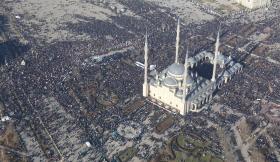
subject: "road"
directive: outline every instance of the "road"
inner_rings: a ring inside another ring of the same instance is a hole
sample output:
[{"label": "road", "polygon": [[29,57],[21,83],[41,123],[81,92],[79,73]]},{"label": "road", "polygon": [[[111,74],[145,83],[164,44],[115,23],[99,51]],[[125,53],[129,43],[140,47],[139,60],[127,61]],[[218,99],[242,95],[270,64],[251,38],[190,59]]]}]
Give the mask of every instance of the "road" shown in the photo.
[{"label": "road", "polygon": [[237,127],[241,121],[240,119],[232,128],[233,131],[236,139],[237,145],[234,151],[240,150],[243,157],[246,162],[251,162],[251,160],[248,151],[252,144],[254,144],[254,143],[258,137],[259,137],[263,134],[266,133],[267,129],[272,125],[270,123],[266,125],[266,126],[262,128],[258,128],[252,133],[250,137],[243,141],[238,130],[237,131]]}]

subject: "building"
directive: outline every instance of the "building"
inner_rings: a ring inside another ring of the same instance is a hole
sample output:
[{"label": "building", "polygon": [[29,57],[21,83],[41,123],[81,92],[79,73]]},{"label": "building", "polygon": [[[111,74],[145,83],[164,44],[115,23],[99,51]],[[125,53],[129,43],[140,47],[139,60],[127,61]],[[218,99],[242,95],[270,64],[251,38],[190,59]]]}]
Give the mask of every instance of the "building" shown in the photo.
[{"label": "building", "polygon": [[271,0],[237,0],[237,4],[238,3],[250,9],[254,9],[270,6],[271,4]]},{"label": "building", "polygon": [[[152,70],[149,70],[148,65],[148,37],[146,33],[145,40],[145,45],[144,49],[145,53],[144,74],[143,92],[143,96],[147,98],[151,102],[156,104],[167,110],[178,113],[184,115],[190,112],[198,112],[202,110],[205,104],[210,102],[212,99],[214,91],[222,86],[222,84],[227,83],[231,79],[233,75],[241,71],[242,69],[242,65],[233,61],[231,57],[225,56],[219,52],[219,31],[218,33],[215,48],[214,54],[204,51],[200,53],[193,57],[188,58],[188,53],[187,51],[184,64],[179,62],[179,52],[180,30],[180,21],[178,20],[177,30],[176,45],[175,62],[162,71],[158,73],[156,69]],[[210,80],[198,75],[193,69],[200,64],[207,59],[213,66],[213,71],[211,80]],[[217,69],[217,64],[223,71],[216,76]]]}]

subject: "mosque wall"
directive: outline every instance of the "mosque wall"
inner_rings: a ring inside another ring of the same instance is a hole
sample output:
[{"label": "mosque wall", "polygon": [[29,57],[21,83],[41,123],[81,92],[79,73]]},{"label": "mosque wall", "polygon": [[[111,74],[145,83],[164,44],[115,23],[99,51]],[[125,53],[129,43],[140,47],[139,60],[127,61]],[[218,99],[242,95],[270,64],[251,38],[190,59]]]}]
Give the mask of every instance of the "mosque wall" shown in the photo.
[{"label": "mosque wall", "polygon": [[168,87],[162,86],[156,86],[150,85],[149,90],[150,97],[155,99],[163,103],[164,103],[169,106],[176,109],[180,112],[180,114],[184,115],[184,106],[185,108],[183,101],[182,103],[182,99],[176,96],[175,95],[175,89],[169,89]]},{"label": "mosque wall", "polygon": [[271,0],[237,0],[237,4],[238,3],[248,8],[253,9],[264,7],[271,5]]}]

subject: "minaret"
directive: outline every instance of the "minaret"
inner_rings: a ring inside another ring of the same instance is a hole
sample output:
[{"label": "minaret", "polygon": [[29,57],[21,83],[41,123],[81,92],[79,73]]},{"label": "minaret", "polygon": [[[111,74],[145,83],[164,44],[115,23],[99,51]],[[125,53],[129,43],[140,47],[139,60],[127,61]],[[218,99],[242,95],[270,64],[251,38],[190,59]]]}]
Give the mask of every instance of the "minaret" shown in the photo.
[{"label": "minaret", "polygon": [[6,57],[4,59],[4,63],[7,67],[8,63]]},{"label": "minaret", "polygon": [[175,63],[179,63],[178,56],[179,58],[179,49],[180,35],[180,19],[178,18],[177,30],[176,43],[176,52]]},{"label": "minaret", "polygon": [[217,63],[217,59],[219,52],[219,44],[220,44],[219,40],[220,34],[219,35],[220,30],[219,29],[217,36],[215,48],[215,53],[213,65],[213,70],[212,77],[211,81],[213,82],[216,80],[215,76],[216,78],[216,73]]},{"label": "minaret", "polygon": [[143,91],[143,95],[144,97],[148,97],[148,88],[149,90],[148,83],[148,43],[147,32],[145,38],[145,44],[144,49],[145,55],[144,53],[145,60],[144,67],[145,65],[144,69],[145,67],[144,71],[145,69],[144,76]]},{"label": "minaret", "polygon": [[187,101],[186,100],[186,96],[188,92],[187,88],[187,84],[188,70],[188,48],[187,50],[185,59],[185,63],[184,68],[185,66],[184,72],[183,87],[183,94],[182,101],[184,105],[185,109],[185,111],[184,109],[185,113],[188,113],[189,109],[188,111],[188,106],[186,105]]}]

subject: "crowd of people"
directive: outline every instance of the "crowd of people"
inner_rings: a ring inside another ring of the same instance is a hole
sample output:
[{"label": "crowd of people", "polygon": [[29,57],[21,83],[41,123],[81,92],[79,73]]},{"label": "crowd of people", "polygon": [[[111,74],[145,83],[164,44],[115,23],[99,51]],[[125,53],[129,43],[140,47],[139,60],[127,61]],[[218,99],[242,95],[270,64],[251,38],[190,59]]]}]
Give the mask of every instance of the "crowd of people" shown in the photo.
[{"label": "crowd of people", "polygon": [[[40,116],[50,132],[62,153],[68,158],[72,157],[75,151],[80,152],[75,145],[89,141],[99,153],[106,154],[106,150],[102,147],[108,137],[102,135],[105,130],[114,131],[123,120],[143,120],[149,112],[145,109],[141,109],[137,114],[132,114],[129,118],[123,115],[122,111],[124,100],[141,94],[143,72],[141,68],[127,64],[123,60],[139,61],[140,56],[134,56],[142,53],[143,43],[143,37],[147,29],[149,37],[150,63],[155,63],[160,70],[173,61],[175,50],[176,21],[172,14],[163,13],[155,6],[137,1],[122,1],[122,3],[145,19],[140,20],[125,16],[114,16],[112,21],[125,28],[122,29],[114,24],[93,19],[75,24],[67,24],[67,28],[73,32],[89,34],[94,40],[90,42],[71,41],[65,42],[57,42],[43,46],[38,45],[37,41],[28,30],[21,31],[29,41],[30,49],[24,51],[19,45],[12,44],[14,50],[21,51],[24,55],[16,57],[9,61],[7,65],[2,65],[1,69],[2,75],[1,92],[0,96],[5,105],[7,112],[16,122],[20,123],[22,119],[27,117],[31,119],[36,116]],[[231,80],[231,84],[226,84],[219,93],[223,98],[224,103],[234,109],[238,109],[243,113],[249,115],[255,111],[251,109],[254,100],[268,96],[275,99],[280,97],[279,93],[279,66],[273,65],[261,60],[246,61],[246,67],[243,75],[237,75]],[[212,47],[215,43],[205,39],[210,35],[216,34],[220,19],[214,21],[201,24],[196,28],[197,24],[190,24],[185,26],[181,33],[183,40],[199,32],[200,38],[190,43],[192,48],[192,55]],[[112,89],[119,99],[119,103],[111,107],[105,107],[95,102],[90,105],[82,87],[89,82],[97,82],[96,92],[97,96],[103,91]],[[137,52],[129,51],[122,57],[109,59],[92,67],[82,67],[81,65],[84,60],[94,54],[100,55],[108,51],[122,48],[133,45]],[[222,117],[214,114],[213,121],[225,121],[221,124],[232,124],[237,120],[237,116]],[[227,30],[238,33],[241,24],[226,24],[222,26]],[[46,98],[54,97],[57,109],[46,108]],[[37,130],[43,129],[39,120],[29,120],[25,126],[34,125]],[[200,132],[205,138],[211,134],[211,129]],[[241,40],[237,42],[237,46],[243,46],[248,40]],[[235,50],[231,56],[238,58],[241,54]],[[69,134],[74,134],[70,137],[75,139],[75,143],[68,142]],[[247,13],[241,12],[229,16],[237,17]],[[97,113],[95,117],[86,115],[91,112]],[[277,41],[279,37],[273,37],[270,41]],[[108,34],[113,39],[106,38]],[[271,20],[266,23],[274,24]],[[100,73],[101,78],[97,79]],[[21,64],[22,60],[26,64]],[[11,52],[12,48],[7,50]],[[35,134],[40,132],[34,131]],[[211,10],[207,8],[203,10]]]}]

